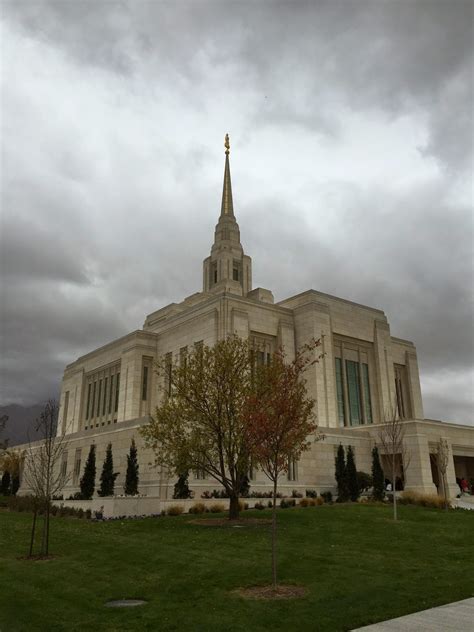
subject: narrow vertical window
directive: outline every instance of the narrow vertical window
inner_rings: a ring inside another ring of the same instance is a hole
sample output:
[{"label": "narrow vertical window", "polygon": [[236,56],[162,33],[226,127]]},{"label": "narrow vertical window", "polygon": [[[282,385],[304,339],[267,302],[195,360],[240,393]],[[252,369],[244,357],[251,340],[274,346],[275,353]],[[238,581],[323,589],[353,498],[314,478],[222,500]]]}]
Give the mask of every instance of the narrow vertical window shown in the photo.
[{"label": "narrow vertical window", "polygon": [[343,385],[342,366],[342,362],[341,358],[335,357],[336,381],[336,391],[337,397],[338,415],[339,425],[344,427],[345,423],[345,409],[344,402]]},{"label": "narrow vertical window", "polygon": [[165,393],[167,397],[170,397],[172,392],[172,353],[170,352],[165,355]]},{"label": "narrow vertical window", "polygon": [[77,485],[79,481],[81,465],[81,448],[77,448],[75,454],[74,464],[73,481],[73,485]]},{"label": "narrow vertical window", "polygon": [[67,474],[67,451],[65,451],[62,456],[61,469],[61,479],[63,483],[65,482]]},{"label": "narrow vertical window", "polygon": [[102,388],[102,384],[103,380],[101,378],[99,381],[98,394],[97,401],[97,405],[96,416],[99,417],[100,417],[101,400]]},{"label": "narrow vertical window", "polygon": [[370,391],[369,372],[367,364],[363,363],[362,366],[362,376],[364,393],[365,403],[365,417],[367,423],[373,423],[372,415],[371,398]]},{"label": "narrow vertical window", "polygon": [[107,403],[107,391],[108,381],[108,377],[105,377],[104,382],[104,386],[103,403],[102,414],[104,417],[106,413]]},{"label": "narrow vertical window", "polygon": [[68,414],[69,398],[69,391],[66,391],[64,401],[63,413],[62,424],[61,429],[62,427],[62,434],[65,434],[66,430],[67,418]]},{"label": "narrow vertical window", "polygon": [[296,481],[297,479],[297,464],[295,459],[291,457],[288,460],[288,481]]},{"label": "narrow vertical window", "polygon": [[95,409],[96,393],[97,388],[97,384],[96,380],[93,384],[93,392],[91,406],[91,418],[94,418],[95,414],[94,413]]},{"label": "narrow vertical window", "polygon": [[120,379],[120,373],[117,373],[116,376],[116,380],[115,399],[115,405],[114,412],[117,412],[118,410],[119,397]]},{"label": "narrow vertical window", "polygon": [[351,425],[361,425],[361,400],[359,382],[359,365],[357,362],[346,360],[346,367],[350,417]]},{"label": "narrow vertical window", "polygon": [[86,420],[88,420],[90,415],[91,409],[90,410],[91,397],[92,383],[89,382],[88,387],[87,401],[86,412]]},{"label": "narrow vertical window", "polygon": [[111,375],[110,382],[109,400],[108,409],[108,413],[111,414],[112,412],[112,406],[114,390],[114,375]]},{"label": "narrow vertical window", "polygon": [[142,401],[146,401],[148,396],[148,367],[144,365],[143,369],[142,388]]}]

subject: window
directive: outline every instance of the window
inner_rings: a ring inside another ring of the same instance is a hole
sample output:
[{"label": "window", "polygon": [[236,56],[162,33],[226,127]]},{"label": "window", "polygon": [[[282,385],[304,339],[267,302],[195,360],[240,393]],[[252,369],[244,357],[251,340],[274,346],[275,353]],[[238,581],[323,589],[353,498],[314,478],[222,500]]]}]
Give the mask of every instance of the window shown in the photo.
[{"label": "window", "polygon": [[108,377],[105,377],[104,382],[104,389],[103,402],[102,415],[105,416],[107,408],[107,391],[108,381]]},{"label": "window", "polygon": [[120,373],[116,373],[116,379],[115,398],[115,407],[114,412],[118,411],[119,396],[120,386]]},{"label": "window", "polygon": [[400,419],[406,419],[411,417],[411,410],[409,398],[408,381],[406,367],[402,365],[394,365],[396,398],[397,412]]},{"label": "window", "polygon": [[165,393],[167,397],[171,397],[172,391],[172,353],[170,352],[165,355]]},{"label": "window", "polygon": [[235,281],[239,281],[239,272],[238,268],[233,268],[233,280]]},{"label": "window", "polygon": [[142,401],[146,401],[148,396],[148,366],[144,366],[143,368],[142,387]]},{"label": "window", "polygon": [[86,411],[86,420],[90,418],[89,417],[91,412],[90,406],[91,400],[91,395],[92,383],[89,383],[88,386],[87,402]]},{"label": "window", "polygon": [[63,483],[65,482],[67,474],[67,451],[65,451],[62,456],[61,469],[61,479]]},{"label": "window", "polygon": [[82,411],[83,419],[87,422],[86,427],[97,427],[100,422],[103,426],[110,420],[113,413],[113,409],[119,384],[119,379],[120,363],[115,364],[102,367],[87,375],[85,379],[85,388],[83,396]]},{"label": "window", "polygon": [[73,480],[73,484],[76,485],[79,483],[79,480],[81,468],[81,448],[77,448],[75,454],[74,467]]},{"label": "window", "polygon": [[62,424],[62,434],[65,434],[66,430],[68,412],[69,400],[69,391],[66,391],[64,401],[63,415]]},{"label": "window", "polygon": [[99,417],[100,417],[101,400],[102,388],[102,379],[100,379],[99,382],[98,394],[97,403],[97,409],[96,416]]},{"label": "window", "polygon": [[290,457],[289,456],[288,463],[288,481],[296,481],[297,479],[297,462],[294,458]]},{"label": "window", "polygon": [[351,425],[358,425],[362,423],[361,406],[360,384],[359,371],[359,364],[353,361],[346,360],[347,385],[348,391],[349,409]]},{"label": "window", "polygon": [[344,426],[345,421],[345,409],[343,387],[342,367],[342,363],[341,358],[335,358],[336,378],[337,402],[338,413],[338,417],[339,425]]},{"label": "window", "polygon": [[196,469],[194,473],[194,478],[197,480],[205,480],[206,478],[206,473],[203,469],[199,468],[200,469]]},{"label": "window", "polygon": [[350,339],[342,340],[336,337],[334,346],[335,360],[335,370],[337,417],[340,426],[355,426],[363,424],[373,423],[373,382],[371,382],[371,362],[373,364],[373,353],[372,344]]}]

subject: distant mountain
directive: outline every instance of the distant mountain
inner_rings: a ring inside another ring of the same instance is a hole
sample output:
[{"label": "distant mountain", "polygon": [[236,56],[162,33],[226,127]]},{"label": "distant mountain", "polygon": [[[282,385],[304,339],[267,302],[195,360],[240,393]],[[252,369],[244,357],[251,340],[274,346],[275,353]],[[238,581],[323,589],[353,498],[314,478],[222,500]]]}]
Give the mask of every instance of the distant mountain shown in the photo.
[{"label": "distant mountain", "polygon": [[15,404],[3,406],[0,406],[0,417],[7,414],[8,418],[5,427],[0,436],[1,442],[5,439],[9,439],[9,447],[20,444],[40,439],[41,435],[36,430],[36,422],[44,408],[44,402],[27,407]]}]

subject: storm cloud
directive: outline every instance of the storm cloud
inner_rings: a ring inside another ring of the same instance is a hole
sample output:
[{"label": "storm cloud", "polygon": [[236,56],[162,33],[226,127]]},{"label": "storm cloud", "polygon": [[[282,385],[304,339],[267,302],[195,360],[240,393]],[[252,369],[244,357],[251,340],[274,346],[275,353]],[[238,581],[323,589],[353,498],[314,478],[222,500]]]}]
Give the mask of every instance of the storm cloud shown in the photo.
[{"label": "storm cloud", "polygon": [[245,251],[253,257],[254,284],[272,289],[277,300],[311,288],[384,309],[393,335],[415,341],[418,351],[426,416],[473,424],[472,259],[473,59],[472,2],[285,2],[23,2],[3,2],[2,30],[1,311],[1,403],[32,404],[58,392],[63,367],[79,355],[141,326],[147,313],[201,289],[201,263],[210,248],[219,211],[223,166],[223,135],[230,132],[234,204]]}]

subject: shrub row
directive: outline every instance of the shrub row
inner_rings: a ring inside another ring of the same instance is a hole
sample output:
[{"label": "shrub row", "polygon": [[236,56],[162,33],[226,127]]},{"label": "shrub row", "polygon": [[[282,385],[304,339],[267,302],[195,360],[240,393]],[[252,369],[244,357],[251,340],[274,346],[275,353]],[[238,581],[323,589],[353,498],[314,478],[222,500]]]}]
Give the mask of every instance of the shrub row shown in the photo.
[{"label": "shrub row", "polygon": [[400,494],[399,500],[400,504],[410,504],[417,505],[425,507],[438,508],[444,508],[445,504],[444,498],[440,496],[433,494],[426,494],[420,493],[413,491],[405,491]]}]

